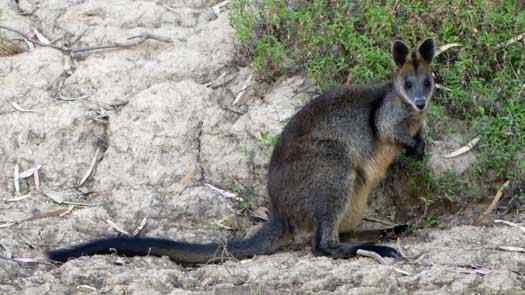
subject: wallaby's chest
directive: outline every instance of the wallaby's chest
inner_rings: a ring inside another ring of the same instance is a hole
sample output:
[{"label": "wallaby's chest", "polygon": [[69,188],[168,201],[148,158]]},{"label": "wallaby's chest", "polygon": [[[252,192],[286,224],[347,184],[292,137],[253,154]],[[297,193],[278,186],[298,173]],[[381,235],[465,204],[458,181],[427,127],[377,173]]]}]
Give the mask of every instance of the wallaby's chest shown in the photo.
[{"label": "wallaby's chest", "polygon": [[367,185],[375,187],[379,181],[383,178],[388,168],[394,160],[399,154],[401,150],[399,146],[392,144],[382,144],[377,146],[376,150],[370,159],[364,163],[364,170],[367,178],[366,181]]}]

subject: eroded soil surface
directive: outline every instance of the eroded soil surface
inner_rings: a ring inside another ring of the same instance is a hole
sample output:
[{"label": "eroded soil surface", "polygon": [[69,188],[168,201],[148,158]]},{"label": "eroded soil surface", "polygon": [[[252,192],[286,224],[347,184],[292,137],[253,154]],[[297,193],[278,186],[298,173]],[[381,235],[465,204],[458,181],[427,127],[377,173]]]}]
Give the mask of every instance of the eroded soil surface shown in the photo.
[{"label": "eroded soil surface", "polygon": [[[33,1],[18,1],[24,10],[37,9],[30,15],[20,15],[7,0],[0,3],[3,24],[31,35],[37,31],[59,46],[78,48],[128,42],[127,38],[146,33],[170,39],[171,43],[151,39],[130,48],[82,52],[73,59],[68,54],[52,48],[37,47],[18,55],[0,58],[0,213],[0,294],[286,294],[290,293],[347,294],[525,294],[525,253],[519,252],[525,245],[525,232],[517,227],[489,222],[487,226],[449,226],[445,229],[419,230],[400,241],[401,250],[412,259],[384,264],[363,257],[347,260],[336,260],[310,255],[308,245],[301,251],[286,250],[273,255],[194,268],[184,268],[164,258],[85,257],[57,266],[46,262],[44,250],[117,233],[116,226],[132,234],[138,228],[142,234],[194,241],[221,240],[231,235],[230,229],[242,232],[258,220],[239,211],[243,208],[262,209],[265,205],[265,175],[273,138],[289,118],[309,97],[310,84],[299,76],[282,79],[270,88],[258,89],[250,68],[239,66],[228,16],[228,7],[224,2],[200,0],[131,1],[40,1],[39,7],[32,7]],[[388,218],[394,201],[379,197],[374,208]],[[520,223],[524,216],[517,214],[510,221]],[[15,186],[15,175],[20,176],[19,187]],[[38,170],[38,187],[35,181],[34,170]],[[259,217],[264,218],[264,210],[257,210]],[[457,160],[463,170],[465,160]],[[219,188],[235,194],[222,193]]]}]

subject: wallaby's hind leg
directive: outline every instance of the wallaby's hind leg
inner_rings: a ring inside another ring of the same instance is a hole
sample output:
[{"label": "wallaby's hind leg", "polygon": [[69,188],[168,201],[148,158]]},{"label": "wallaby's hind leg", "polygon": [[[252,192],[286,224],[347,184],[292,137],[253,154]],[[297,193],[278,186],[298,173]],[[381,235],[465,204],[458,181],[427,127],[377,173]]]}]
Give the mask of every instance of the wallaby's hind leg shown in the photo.
[{"label": "wallaby's hind leg", "polygon": [[384,257],[402,258],[400,254],[396,249],[386,246],[375,245],[370,243],[358,244],[340,243],[339,238],[339,224],[344,214],[344,209],[348,210],[347,206],[352,206],[352,197],[352,193],[357,187],[362,180],[357,178],[354,172],[349,172],[347,179],[347,184],[342,188],[336,188],[334,187],[330,190],[318,191],[319,199],[325,202],[320,202],[320,206],[316,210],[316,229],[313,238],[313,245],[312,250],[315,255],[328,256],[335,258],[348,258],[356,255],[357,250],[361,249],[375,252]]}]

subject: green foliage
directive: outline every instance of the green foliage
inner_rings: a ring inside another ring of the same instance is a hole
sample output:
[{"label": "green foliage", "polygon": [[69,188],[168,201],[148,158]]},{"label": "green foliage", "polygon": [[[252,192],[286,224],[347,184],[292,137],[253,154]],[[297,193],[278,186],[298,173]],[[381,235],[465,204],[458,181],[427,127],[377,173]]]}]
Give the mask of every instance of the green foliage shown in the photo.
[{"label": "green foliage", "polygon": [[[236,30],[242,52],[249,56],[262,79],[272,79],[281,74],[286,74],[298,71],[306,71],[309,77],[323,87],[327,87],[351,73],[361,79],[383,78],[387,75],[390,58],[388,52],[378,47],[375,41],[359,33],[360,19],[353,16],[356,6],[349,1],[301,0],[287,6],[284,1],[270,0],[263,1],[259,4],[252,4],[256,1],[238,0],[233,4],[232,24]],[[388,36],[381,23],[389,23],[391,18],[387,11],[379,8],[368,10],[367,16],[373,22],[364,22],[366,28],[384,38]]]},{"label": "green foliage", "polygon": [[445,201],[452,202],[456,201],[457,196],[464,194],[465,191],[468,191],[468,184],[452,171],[450,171],[441,175],[437,175],[427,166],[425,161],[419,161],[402,155],[400,158],[401,163],[411,172],[411,176],[408,180],[408,188],[411,193],[420,197],[428,205],[430,205],[437,201]]},{"label": "green foliage", "polygon": [[228,185],[228,190],[236,194],[240,198],[238,206],[240,211],[252,210],[256,207],[257,195],[253,188],[241,185],[241,184],[234,180]]},{"label": "green foliage", "polygon": [[[405,0],[340,1],[318,0],[265,0],[261,1],[233,0],[232,24],[235,29],[241,53],[249,59],[257,71],[260,79],[269,80],[277,79],[281,75],[303,72],[322,89],[349,79],[353,85],[373,80],[386,79],[394,69],[389,52],[392,39],[399,37],[413,45],[427,37],[433,37],[438,45],[458,42],[462,47],[448,50],[436,58],[434,65],[437,82],[446,88],[436,91],[429,119],[432,139],[452,132],[449,122],[456,120],[464,122],[466,130],[461,130],[468,138],[480,134],[481,140],[477,147],[478,161],[476,168],[478,184],[490,186],[506,179],[525,181],[525,50],[522,42],[506,43],[525,31],[525,8],[522,1],[513,0],[433,1]],[[442,184],[430,175],[427,180],[435,189],[442,190],[453,185],[445,180]]]},{"label": "green foliage", "polygon": [[424,221],[425,224],[430,227],[435,227],[439,225],[440,223],[440,221],[438,217],[434,216],[429,216],[425,218]]},{"label": "green foliage", "polygon": [[264,131],[259,134],[258,139],[259,143],[263,146],[269,147],[273,147],[275,145],[279,142],[279,136],[266,131]]}]

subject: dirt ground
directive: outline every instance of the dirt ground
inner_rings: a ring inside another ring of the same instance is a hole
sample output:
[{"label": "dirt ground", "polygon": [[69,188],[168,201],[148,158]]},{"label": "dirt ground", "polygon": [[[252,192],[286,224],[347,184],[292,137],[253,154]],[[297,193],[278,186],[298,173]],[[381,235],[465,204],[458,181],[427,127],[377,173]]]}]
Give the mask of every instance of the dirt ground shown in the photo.
[{"label": "dirt ground", "polygon": [[[452,222],[441,229],[418,230],[394,244],[410,258],[404,261],[387,260],[385,265],[366,257],[344,260],[312,256],[307,246],[246,260],[191,268],[182,267],[165,258],[124,258],[113,256],[82,257],[59,266],[46,262],[43,252],[48,249],[115,234],[119,231],[194,241],[206,241],[223,239],[256,223],[257,218],[239,212],[243,208],[262,208],[265,203],[265,175],[271,149],[271,137],[277,135],[286,121],[309,97],[310,84],[301,76],[283,78],[269,88],[256,87],[251,69],[239,65],[228,15],[228,2],[199,0],[134,1],[129,0],[21,1],[19,11],[11,0],[0,2],[1,23],[40,40],[52,40],[57,47],[75,49],[129,42],[128,38],[146,33],[157,37],[128,48],[66,52],[48,47],[38,46],[18,55],[0,58],[0,225],[0,294],[445,294],[525,294],[525,233],[522,212],[510,216],[511,224],[495,223],[489,215],[484,226],[458,225],[470,222]],[[442,146],[435,146],[437,169],[445,169],[446,160],[438,158]],[[378,197],[380,211],[387,211],[392,202]],[[450,163],[465,171],[465,159]]]}]

